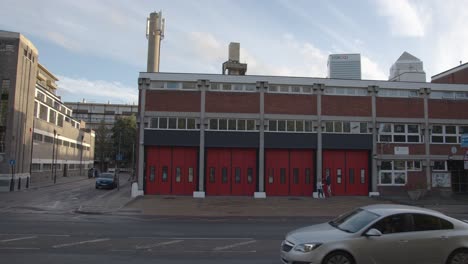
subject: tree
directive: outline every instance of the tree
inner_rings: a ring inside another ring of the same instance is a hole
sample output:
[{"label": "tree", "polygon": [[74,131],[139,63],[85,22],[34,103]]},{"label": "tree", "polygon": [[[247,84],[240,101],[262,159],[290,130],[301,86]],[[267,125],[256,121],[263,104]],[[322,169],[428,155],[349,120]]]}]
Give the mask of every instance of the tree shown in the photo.
[{"label": "tree", "polygon": [[120,152],[123,160],[118,163],[124,166],[129,167],[128,163],[132,161],[133,150],[136,145],[137,127],[136,121],[136,117],[132,115],[118,118],[114,124],[114,126],[112,129],[112,137],[114,153],[114,159],[116,159],[116,155]]},{"label": "tree", "polygon": [[109,136],[111,130],[107,128],[105,123],[102,119],[96,131],[95,146],[95,156],[99,159],[100,163],[100,170],[103,171],[105,170],[104,165],[106,161],[106,160],[112,153],[111,148],[112,144],[111,139]]}]

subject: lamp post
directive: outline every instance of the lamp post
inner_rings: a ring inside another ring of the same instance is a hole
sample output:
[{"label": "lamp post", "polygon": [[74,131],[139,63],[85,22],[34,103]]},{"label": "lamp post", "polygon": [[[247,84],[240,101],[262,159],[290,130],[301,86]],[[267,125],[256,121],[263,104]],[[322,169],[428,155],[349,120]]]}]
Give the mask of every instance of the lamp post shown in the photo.
[{"label": "lamp post", "polygon": [[53,139],[52,152],[51,169],[51,177],[54,181],[54,185],[56,183],[56,179],[54,177],[53,170],[54,166],[55,150],[55,141],[56,135],[57,133],[55,129],[53,131],[54,135]]}]

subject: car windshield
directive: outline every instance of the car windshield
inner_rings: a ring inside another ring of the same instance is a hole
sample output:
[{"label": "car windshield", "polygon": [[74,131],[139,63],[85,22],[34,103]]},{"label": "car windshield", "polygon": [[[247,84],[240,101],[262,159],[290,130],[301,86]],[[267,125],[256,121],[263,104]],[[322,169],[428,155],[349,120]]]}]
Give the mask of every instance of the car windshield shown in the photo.
[{"label": "car windshield", "polygon": [[108,178],[113,179],[114,177],[114,175],[110,173],[103,173],[98,177],[101,178]]},{"label": "car windshield", "polygon": [[354,233],[360,230],[379,217],[379,215],[365,210],[360,208],[342,215],[333,220],[329,222],[329,224],[345,232]]}]

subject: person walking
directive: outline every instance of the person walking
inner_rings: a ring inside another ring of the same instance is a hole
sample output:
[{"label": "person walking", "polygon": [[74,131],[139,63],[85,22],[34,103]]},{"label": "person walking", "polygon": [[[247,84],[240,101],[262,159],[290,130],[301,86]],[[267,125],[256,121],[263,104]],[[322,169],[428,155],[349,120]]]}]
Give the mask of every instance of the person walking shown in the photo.
[{"label": "person walking", "polygon": [[326,177],[327,193],[330,198],[332,196],[331,183],[331,178],[329,174],[328,173]]},{"label": "person walking", "polygon": [[325,196],[323,190],[323,185],[322,181],[317,181],[317,185],[316,186],[317,190],[317,194],[318,198],[325,198]]}]

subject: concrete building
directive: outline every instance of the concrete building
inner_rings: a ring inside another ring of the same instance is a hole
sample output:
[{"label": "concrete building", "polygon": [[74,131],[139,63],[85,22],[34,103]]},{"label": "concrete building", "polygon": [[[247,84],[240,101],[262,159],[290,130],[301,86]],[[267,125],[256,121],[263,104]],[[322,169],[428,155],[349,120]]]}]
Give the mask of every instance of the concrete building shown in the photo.
[{"label": "concrete building", "polygon": [[327,66],[328,70],[328,78],[337,79],[350,79],[361,80],[361,63],[360,54],[331,54],[328,58]]},{"label": "concrete building", "polygon": [[394,81],[417,82],[426,82],[426,75],[423,69],[423,62],[419,59],[405,51],[391,67],[390,72],[389,81]]},{"label": "concrete building", "polygon": [[59,175],[67,176],[80,173],[74,170],[79,168],[79,164],[86,165],[89,160],[93,160],[93,152],[86,150],[68,150],[77,146],[94,147],[93,132],[84,130],[84,123],[80,125],[77,121],[71,118],[72,111],[64,106],[55,94],[57,78],[44,67],[38,63],[38,51],[30,41],[19,33],[0,31],[0,79],[1,83],[0,118],[0,191],[5,191],[26,188],[31,184],[46,180],[52,181],[56,168]]},{"label": "concrete building", "polygon": [[140,148],[138,175],[138,189],[145,194],[171,194],[201,197],[208,195],[236,195],[262,197],[271,196],[316,196],[316,184],[330,175],[333,195],[405,195],[408,189],[425,189],[435,194],[468,193],[468,174],[463,168],[464,151],[460,146],[460,135],[468,132],[468,100],[459,99],[448,101],[443,99],[447,93],[468,93],[468,85],[415,82],[403,82],[297,77],[144,72],[139,74],[140,110],[139,114]]},{"label": "concrete building", "polygon": [[[431,77],[431,82],[434,83],[439,83],[460,84],[468,84],[468,63],[466,63],[462,64],[461,61],[459,66],[453,68],[438,74]],[[460,94],[459,96],[465,96]]]}]

